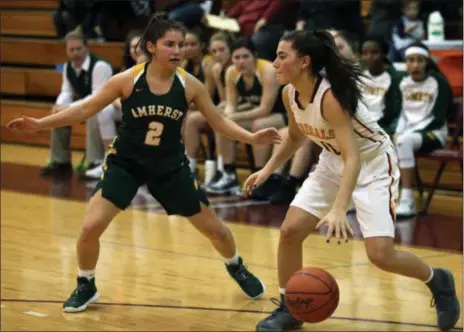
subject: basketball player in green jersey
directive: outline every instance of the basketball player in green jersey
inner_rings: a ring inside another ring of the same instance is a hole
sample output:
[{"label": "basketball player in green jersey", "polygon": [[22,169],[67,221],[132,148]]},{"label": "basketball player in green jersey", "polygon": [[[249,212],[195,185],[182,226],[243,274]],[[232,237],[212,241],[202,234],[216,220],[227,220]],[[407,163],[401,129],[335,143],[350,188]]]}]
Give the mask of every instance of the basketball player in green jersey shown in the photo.
[{"label": "basketball player in green jersey", "polygon": [[97,185],[88,207],[77,244],[78,270],[77,287],[63,306],[64,312],[77,312],[85,310],[89,303],[95,302],[99,297],[95,283],[95,269],[99,254],[99,238],[116,215],[129,205],[141,185],[146,183],[150,192],[162,205],[167,213],[184,216],[203,234],[209,238],[212,244],[225,260],[227,270],[248,297],[254,299],[259,298],[264,293],[264,285],[258,278],[248,271],[237,251],[231,231],[213,212],[208,206],[209,202],[197,184],[190,170],[184,153],[185,149],[181,139],[181,126],[190,102],[194,102],[215,130],[228,137],[251,144],[267,144],[280,141],[277,130],[273,128],[262,130],[253,134],[221,116],[215,108],[205,87],[195,78],[178,67],[183,57],[185,31],[181,25],[156,14],[149,23],[141,39],[142,50],[151,58],[150,62],[138,65],[112,77],[98,93],[80,105],[71,107],[61,112],[39,119],[24,117],[11,121],[6,127],[13,131],[32,132],[79,123],[92,116],[119,97],[122,104],[122,124],[105,160],[103,177]]}]

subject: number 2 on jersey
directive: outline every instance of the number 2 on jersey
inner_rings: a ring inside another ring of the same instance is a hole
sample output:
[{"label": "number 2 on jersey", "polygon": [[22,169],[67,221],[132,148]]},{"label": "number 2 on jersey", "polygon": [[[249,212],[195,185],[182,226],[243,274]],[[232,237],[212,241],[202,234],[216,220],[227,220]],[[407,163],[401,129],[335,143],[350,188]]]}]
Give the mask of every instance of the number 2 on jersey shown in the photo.
[{"label": "number 2 on jersey", "polygon": [[149,129],[146,135],[145,142],[145,144],[152,146],[159,146],[162,134],[164,129],[164,125],[163,124],[159,122],[154,121],[149,123]]}]

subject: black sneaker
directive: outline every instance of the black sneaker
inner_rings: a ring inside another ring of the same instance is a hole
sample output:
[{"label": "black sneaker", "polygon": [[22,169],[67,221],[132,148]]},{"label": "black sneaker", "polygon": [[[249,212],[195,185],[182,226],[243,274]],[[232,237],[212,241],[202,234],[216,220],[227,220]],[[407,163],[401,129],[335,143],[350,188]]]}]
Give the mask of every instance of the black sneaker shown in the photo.
[{"label": "black sneaker", "polygon": [[460,306],[459,301],[456,295],[454,279],[450,271],[445,269],[437,268],[438,269],[433,269],[434,275],[431,281],[427,284],[433,295],[431,303],[431,307],[436,306],[438,327],[443,331],[453,328],[457,322],[460,316]]},{"label": "black sneaker", "polygon": [[239,263],[237,264],[226,265],[227,270],[229,274],[239,285],[243,291],[249,298],[253,299],[257,299],[264,294],[265,287],[261,280],[248,271],[246,266],[244,265],[241,257],[239,257]]},{"label": "black sneaker", "polygon": [[292,181],[286,180],[281,188],[273,194],[270,198],[270,203],[274,205],[283,204],[290,204],[294,198],[296,194],[296,186]]},{"label": "black sneaker", "polygon": [[278,192],[282,185],[282,178],[280,175],[276,174],[272,174],[266,181],[253,190],[250,198],[254,200],[262,201],[266,201],[267,200],[276,192]]},{"label": "black sneaker", "polygon": [[77,277],[77,288],[73,292],[70,297],[63,305],[63,311],[70,313],[85,311],[90,303],[96,302],[100,296],[97,290],[95,283],[95,277],[90,280],[85,277]]},{"label": "black sneaker", "polygon": [[281,298],[280,302],[275,298],[271,298],[271,300],[274,304],[278,305],[278,308],[272,312],[272,314],[263,320],[259,322],[256,326],[256,331],[269,331],[282,332],[288,330],[293,330],[301,328],[303,326],[303,322],[299,321],[292,316],[288,310],[287,306],[285,304],[285,296],[281,294]]},{"label": "black sneaker", "polygon": [[43,167],[40,171],[40,175],[43,176],[71,176],[73,172],[73,169],[71,163],[64,163],[50,162],[47,166]]}]

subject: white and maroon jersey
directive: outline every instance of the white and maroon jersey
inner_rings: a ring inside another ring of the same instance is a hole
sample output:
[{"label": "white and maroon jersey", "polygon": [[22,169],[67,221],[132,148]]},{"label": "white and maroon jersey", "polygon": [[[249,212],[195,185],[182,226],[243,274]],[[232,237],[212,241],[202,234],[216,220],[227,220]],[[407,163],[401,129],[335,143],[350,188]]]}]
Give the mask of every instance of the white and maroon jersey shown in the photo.
[{"label": "white and maroon jersey", "polygon": [[[291,109],[297,124],[302,133],[326,150],[331,153],[340,156],[340,149],[334,131],[323,117],[321,112],[323,95],[332,87],[326,77],[318,80],[315,86],[313,95],[308,105],[305,110],[300,109],[299,104],[296,99],[297,93],[294,87],[290,83],[288,91]],[[351,119],[360,152],[361,160],[367,160],[378,155],[386,150],[391,144],[389,137],[377,123],[364,104],[359,101],[357,110]]]}]

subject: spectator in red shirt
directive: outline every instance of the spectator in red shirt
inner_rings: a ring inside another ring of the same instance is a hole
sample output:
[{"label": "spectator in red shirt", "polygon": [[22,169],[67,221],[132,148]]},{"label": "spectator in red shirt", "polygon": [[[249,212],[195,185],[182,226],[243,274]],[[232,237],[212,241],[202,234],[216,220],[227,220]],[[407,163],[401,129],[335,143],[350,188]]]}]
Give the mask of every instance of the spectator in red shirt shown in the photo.
[{"label": "spectator in red shirt", "polygon": [[290,7],[295,0],[240,0],[227,12],[227,16],[237,19],[241,29],[241,34],[252,39],[258,53],[258,58],[267,59],[273,61],[279,40],[284,31],[284,21],[289,19],[288,15],[291,13]]}]

